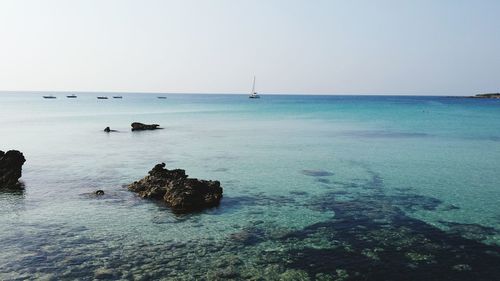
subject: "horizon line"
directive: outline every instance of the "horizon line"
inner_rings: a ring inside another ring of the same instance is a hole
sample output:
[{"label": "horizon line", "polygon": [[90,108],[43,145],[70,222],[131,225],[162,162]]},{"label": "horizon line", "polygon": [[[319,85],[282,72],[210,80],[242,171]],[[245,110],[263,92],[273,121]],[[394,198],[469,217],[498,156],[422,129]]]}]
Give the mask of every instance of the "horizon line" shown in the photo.
[{"label": "horizon line", "polygon": [[[208,95],[247,95],[250,93],[224,92],[162,92],[132,91],[83,91],[79,90],[75,91],[69,90],[57,90],[53,91],[45,90],[0,90],[0,94],[5,93],[44,93],[67,94],[77,93],[84,94],[101,94],[105,93],[114,94],[162,94],[180,95],[185,94]],[[321,92],[311,93],[289,92],[259,92],[259,94],[266,95],[284,95],[282,96],[291,95],[289,96],[298,95],[325,96],[453,96],[472,96],[477,94],[460,94],[428,93],[419,94],[407,93],[378,93],[372,92],[356,93],[352,92],[342,93],[329,93]]]}]

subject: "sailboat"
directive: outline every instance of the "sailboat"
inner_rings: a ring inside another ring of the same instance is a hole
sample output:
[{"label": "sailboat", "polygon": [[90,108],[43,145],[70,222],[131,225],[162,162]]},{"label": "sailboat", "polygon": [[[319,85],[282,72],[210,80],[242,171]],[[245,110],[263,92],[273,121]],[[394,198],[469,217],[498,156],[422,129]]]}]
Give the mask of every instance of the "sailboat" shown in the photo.
[{"label": "sailboat", "polygon": [[253,85],[251,93],[249,96],[249,98],[253,99],[257,99],[261,97],[256,93],[258,92],[255,92],[255,77],[254,75],[253,84]]}]

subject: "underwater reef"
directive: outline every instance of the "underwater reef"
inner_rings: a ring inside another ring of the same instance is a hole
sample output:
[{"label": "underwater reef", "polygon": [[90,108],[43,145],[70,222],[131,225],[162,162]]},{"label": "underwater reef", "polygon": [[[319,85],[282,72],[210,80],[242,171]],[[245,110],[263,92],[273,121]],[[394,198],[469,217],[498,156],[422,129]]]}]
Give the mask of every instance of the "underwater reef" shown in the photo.
[{"label": "underwater reef", "polygon": [[[440,228],[411,216],[414,212],[439,210],[452,213],[458,208],[434,198],[410,193],[411,189],[402,187],[400,191],[389,194],[384,192],[384,177],[366,168],[368,178],[354,181],[335,181],[332,174],[330,182],[317,182],[315,176],[310,179],[326,191],[320,195],[312,195],[305,192],[292,191],[288,194],[272,195],[249,191],[246,195],[226,198],[221,203],[224,208],[214,208],[203,211],[213,216],[223,216],[236,209],[249,208],[248,220],[239,222],[229,234],[217,238],[193,239],[178,241],[174,238],[161,241],[133,238],[133,244],[125,231],[122,237],[95,237],[86,235],[86,227],[70,228],[65,224],[25,225],[38,229],[34,232],[16,232],[2,238],[5,251],[11,253],[12,259],[0,259],[0,277],[7,279],[33,279],[37,276],[55,280],[92,280],[96,279],[117,280],[317,280],[325,281],[364,280],[465,280],[476,281],[497,280],[500,275],[500,246],[486,243],[487,238],[500,234],[497,229],[476,224],[463,224],[455,222],[441,222]],[[304,208],[333,214],[330,218],[299,228],[289,228],[262,217],[271,205],[303,210]],[[176,179],[182,182],[187,180],[184,170],[167,170],[159,163],[146,178],[132,185],[144,197],[163,199],[167,183]],[[173,221],[169,216],[153,218],[156,224],[166,224],[172,227],[186,222],[202,233],[207,226],[200,222],[200,213],[178,213]]]}]

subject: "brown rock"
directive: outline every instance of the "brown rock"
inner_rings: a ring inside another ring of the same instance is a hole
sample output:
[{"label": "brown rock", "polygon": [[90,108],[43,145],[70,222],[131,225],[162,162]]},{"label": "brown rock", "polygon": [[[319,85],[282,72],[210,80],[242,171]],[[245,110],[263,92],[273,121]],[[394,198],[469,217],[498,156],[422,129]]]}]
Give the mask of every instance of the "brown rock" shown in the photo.
[{"label": "brown rock", "polygon": [[156,165],[149,173],[146,177],[128,186],[129,190],[136,192],[143,198],[150,198],[158,200],[162,200],[173,209],[177,211],[191,211],[217,206],[222,198],[223,191],[219,181],[213,181],[201,180],[190,178],[185,174],[185,170],[179,169],[169,170],[164,168],[166,163],[162,163]]}]

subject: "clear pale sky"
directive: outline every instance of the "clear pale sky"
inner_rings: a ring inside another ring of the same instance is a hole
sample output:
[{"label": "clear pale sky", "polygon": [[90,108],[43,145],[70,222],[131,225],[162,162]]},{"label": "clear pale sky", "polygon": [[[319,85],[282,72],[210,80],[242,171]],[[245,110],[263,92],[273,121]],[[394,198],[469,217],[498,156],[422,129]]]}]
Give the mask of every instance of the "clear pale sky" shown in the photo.
[{"label": "clear pale sky", "polygon": [[395,0],[337,1],[302,0],[256,0],[188,0],[170,1],[136,0],[59,0],[0,0],[0,90],[168,92],[221,93],[245,93],[250,91],[253,75],[257,75],[257,90],[264,93],[395,94],[468,94],[500,91],[500,0]]}]

